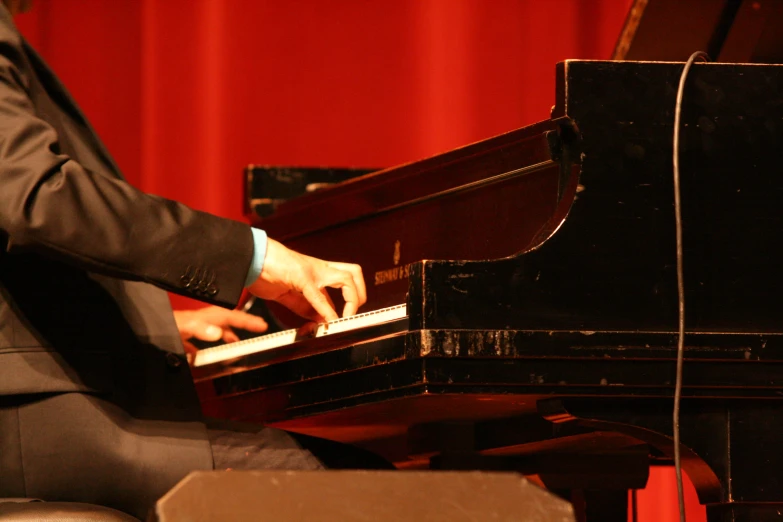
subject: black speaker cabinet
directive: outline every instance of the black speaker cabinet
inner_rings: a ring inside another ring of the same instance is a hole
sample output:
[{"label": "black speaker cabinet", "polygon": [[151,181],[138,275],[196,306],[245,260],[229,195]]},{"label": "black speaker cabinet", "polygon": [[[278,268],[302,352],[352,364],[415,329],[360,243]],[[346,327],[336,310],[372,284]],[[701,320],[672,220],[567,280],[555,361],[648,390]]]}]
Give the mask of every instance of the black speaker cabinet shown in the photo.
[{"label": "black speaker cabinet", "polygon": [[511,473],[411,471],[227,471],[193,472],[158,501],[149,522],[193,522],[338,521],[342,522],[397,521],[459,522],[466,521],[575,522],[573,511],[569,503],[529,482],[520,475]]}]

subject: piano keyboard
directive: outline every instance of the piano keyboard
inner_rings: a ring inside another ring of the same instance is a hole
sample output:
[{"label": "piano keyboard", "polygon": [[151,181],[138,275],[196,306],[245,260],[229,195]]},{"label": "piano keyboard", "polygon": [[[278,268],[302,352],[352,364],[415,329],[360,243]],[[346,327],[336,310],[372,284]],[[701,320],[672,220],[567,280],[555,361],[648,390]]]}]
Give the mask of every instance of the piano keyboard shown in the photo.
[{"label": "piano keyboard", "polygon": [[235,358],[289,345],[302,338],[319,337],[371,326],[398,319],[404,318],[407,314],[407,308],[405,304],[394,306],[360,314],[351,317],[338,319],[330,322],[319,324],[313,334],[302,336],[296,328],[232,343],[217,346],[201,350],[195,355],[192,365],[196,367],[206,366]]}]

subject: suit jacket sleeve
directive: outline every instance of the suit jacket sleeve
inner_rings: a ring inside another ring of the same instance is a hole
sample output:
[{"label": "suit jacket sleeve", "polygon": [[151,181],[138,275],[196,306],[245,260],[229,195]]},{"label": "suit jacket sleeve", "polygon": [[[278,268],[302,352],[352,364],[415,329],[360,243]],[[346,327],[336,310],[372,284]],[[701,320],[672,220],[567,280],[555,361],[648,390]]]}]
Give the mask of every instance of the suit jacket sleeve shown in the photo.
[{"label": "suit jacket sleeve", "polygon": [[111,173],[92,172],[61,152],[55,129],[38,116],[28,91],[28,78],[24,77],[20,47],[6,35],[0,35],[0,256],[4,242],[7,252],[32,249],[88,270],[119,278],[145,281],[174,292],[225,306],[234,306],[239,300],[253,255],[253,242],[250,226],[193,210],[176,202],[142,193]]}]

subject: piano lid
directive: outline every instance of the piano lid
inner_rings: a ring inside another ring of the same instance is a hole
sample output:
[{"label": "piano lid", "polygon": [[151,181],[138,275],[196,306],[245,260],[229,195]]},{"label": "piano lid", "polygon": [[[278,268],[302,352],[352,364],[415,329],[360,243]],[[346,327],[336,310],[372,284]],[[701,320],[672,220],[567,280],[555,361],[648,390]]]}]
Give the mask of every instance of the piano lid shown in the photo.
[{"label": "piano lid", "polygon": [[706,51],[713,61],[740,63],[783,63],[783,1],[774,0],[634,0],[613,55],[614,60],[684,61],[696,50]]}]

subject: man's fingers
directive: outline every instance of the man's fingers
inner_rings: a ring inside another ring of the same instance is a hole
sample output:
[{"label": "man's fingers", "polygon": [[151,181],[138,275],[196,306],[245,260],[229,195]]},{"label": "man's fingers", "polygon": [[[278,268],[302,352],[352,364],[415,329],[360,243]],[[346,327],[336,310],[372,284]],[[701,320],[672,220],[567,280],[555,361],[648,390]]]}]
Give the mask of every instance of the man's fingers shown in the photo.
[{"label": "man's fingers", "polygon": [[348,272],[350,274],[355,285],[358,297],[358,305],[361,306],[367,301],[366,287],[362,270],[360,266],[355,264],[334,262],[329,266]]},{"label": "man's fingers", "polygon": [[358,309],[358,305],[354,302],[350,302],[346,300],[343,310],[343,313],[342,317],[350,317],[357,314]]},{"label": "man's fingers", "polygon": [[321,317],[326,321],[330,321],[338,319],[337,314],[327,298],[317,287],[310,285],[304,288],[302,293],[304,297]]},{"label": "man's fingers", "polygon": [[227,324],[233,327],[240,328],[250,331],[257,332],[262,332],[267,330],[268,326],[263,318],[237,310],[228,310],[229,314],[225,316]]},{"label": "man's fingers", "polygon": [[290,310],[300,316],[311,321],[318,322],[323,322],[323,318],[314,308],[302,294],[294,291],[290,291],[278,297],[276,301]]},{"label": "man's fingers", "polygon": [[342,293],[345,304],[343,311],[343,317],[349,317],[355,315],[360,305],[357,289],[352,285],[346,285],[342,287]]},{"label": "man's fingers", "polygon": [[219,307],[209,307],[204,309],[202,318],[206,321],[222,327],[229,326],[255,332],[265,332],[268,327],[267,323],[260,317],[238,310],[231,310]]},{"label": "man's fingers", "polygon": [[324,282],[324,286],[332,287],[341,289],[343,298],[345,302],[345,306],[343,310],[343,317],[348,317],[354,315],[361,303],[356,285],[353,276],[350,271],[329,267],[329,273]]},{"label": "man's fingers", "polygon": [[183,337],[190,338],[195,338],[204,341],[217,341],[221,339],[224,333],[223,329],[210,323],[201,320],[193,319],[184,324],[180,329],[180,332]]},{"label": "man's fingers", "polygon": [[224,328],[223,331],[222,340],[226,343],[230,343],[239,341],[240,339],[234,331],[229,328]]},{"label": "man's fingers", "polygon": [[198,351],[198,349],[191,343],[186,340],[183,340],[183,345],[186,357],[188,364],[192,364]]},{"label": "man's fingers", "polygon": [[184,350],[189,361],[189,363],[198,351],[198,349],[191,343],[185,340],[184,339],[183,344]]},{"label": "man's fingers", "polygon": [[336,311],[336,308],[334,303],[326,288],[322,288],[320,291],[324,296],[328,303],[331,309]]}]

